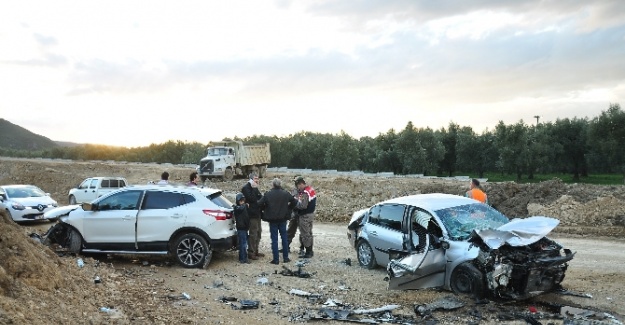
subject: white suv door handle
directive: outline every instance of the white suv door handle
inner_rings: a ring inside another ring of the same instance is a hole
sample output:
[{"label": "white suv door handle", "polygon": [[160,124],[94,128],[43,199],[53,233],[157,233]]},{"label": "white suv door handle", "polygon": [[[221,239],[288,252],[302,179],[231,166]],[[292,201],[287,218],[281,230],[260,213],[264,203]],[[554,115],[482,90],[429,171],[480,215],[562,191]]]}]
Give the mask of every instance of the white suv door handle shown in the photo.
[{"label": "white suv door handle", "polygon": [[125,220],[129,220],[133,219],[133,216],[129,215],[124,216],[122,219]]},{"label": "white suv door handle", "polygon": [[180,214],[176,213],[171,216],[173,218],[180,218],[183,216]]}]

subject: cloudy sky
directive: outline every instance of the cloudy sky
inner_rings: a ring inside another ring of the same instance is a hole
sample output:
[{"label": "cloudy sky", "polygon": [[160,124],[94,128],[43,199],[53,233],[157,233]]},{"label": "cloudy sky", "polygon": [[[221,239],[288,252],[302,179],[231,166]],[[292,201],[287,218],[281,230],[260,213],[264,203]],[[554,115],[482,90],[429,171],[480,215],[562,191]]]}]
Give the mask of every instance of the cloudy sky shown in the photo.
[{"label": "cloudy sky", "polygon": [[207,142],[233,136],[268,135],[284,136],[301,131],[339,134],[342,130],[356,138],[403,129],[409,120],[416,126],[438,129],[452,122],[480,131],[493,128],[500,120],[509,125],[522,120],[528,124],[556,119],[594,117],[614,103],[625,106],[625,0],[544,1],[506,0],[399,0],[151,1],[19,1],[0,2],[0,117],[53,140],[128,146],[141,146],[173,140]]}]

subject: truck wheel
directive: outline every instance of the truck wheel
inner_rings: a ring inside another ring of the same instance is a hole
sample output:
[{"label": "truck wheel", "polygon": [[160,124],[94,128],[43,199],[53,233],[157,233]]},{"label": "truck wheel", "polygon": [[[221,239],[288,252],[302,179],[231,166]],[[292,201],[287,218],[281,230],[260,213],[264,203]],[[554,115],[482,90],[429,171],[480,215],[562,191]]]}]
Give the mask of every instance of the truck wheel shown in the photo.
[{"label": "truck wheel", "polygon": [[260,178],[264,178],[266,176],[267,170],[267,166],[264,165],[259,167],[259,176]]},{"label": "truck wheel", "polygon": [[76,200],[75,196],[71,195],[69,197],[69,205],[74,205],[76,204]]},{"label": "truck wheel", "polygon": [[234,174],[232,169],[225,169],[223,178],[225,181],[231,181],[233,178]]}]

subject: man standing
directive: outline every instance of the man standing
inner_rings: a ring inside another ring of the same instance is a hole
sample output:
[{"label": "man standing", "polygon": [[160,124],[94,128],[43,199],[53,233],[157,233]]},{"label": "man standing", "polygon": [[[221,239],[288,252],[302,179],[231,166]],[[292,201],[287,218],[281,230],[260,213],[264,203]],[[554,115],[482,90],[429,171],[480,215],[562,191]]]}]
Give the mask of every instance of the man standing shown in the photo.
[{"label": "man standing", "polygon": [[312,232],[313,226],[314,214],[316,206],[316,192],[312,187],[307,185],[302,176],[295,178],[295,184],[298,190],[298,203],[294,211],[297,215],[298,219],[298,228],[300,232],[300,241],[306,251],[298,257],[302,258],[309,258],[313,257],[313,236]]},{"label": "man standing", "polygon": [[197,172],[192,172],[189,177],[189,181],[190,180],[187,184],[187,186],[193,187],[197,187],[198,185],[199,177]]},{"label": "man standing", "polygon": [[[287,229],[288,240],[289,248],[297,232],[299,222],[299,218],[296,212],[292,210],[291,216],[288,222]],[[299,197],[298,193],[298,189],[296,185],[295,187],[291,193],[295,198]],[[299,255],[305,254],[304,253],[304,247],[300,240],[300,246]],[[296,176],[295,180],[299,176]],[[282,252],[282,249],[279,251]]]},{"label": "man standing", "polygon": [[466,192],[465,196],[469,198],[471,198],[486,204],[489,204],[487,195],[481,189],[479,180],[475,179],[472,179],[470,185],[470,190]]},{"label": "man standing", "polygon": [[262,231],[261,224],[261,210],[258,202],[262,196],[258,187],[259,178],[256,173],[251,173],[249,176],[249,181],[242,187],[241,191],[248,205],[248,213],[250,220],[248,250],[248,259],[256,260],[260,257],[264,257],[265,255],[259,252],[259,245],[261,238]]},{"label": "man standing", "polygon": [[168,184],[169,174],[167,171],[164,171],[161,175],[161,180],[156,184],[165,185],[163,184]]},{"label": "man standing", "polygon": [[284,263],[291,261],[288,256],[289,252],[286,228],[287,221],[290,217],[290,210],[297,205],[298,201],[288,192],[282,188],[280,179],[274,178],[272,182],[272,189],[266,192],[263,197],[259,200],[259,204],[264,212],[263,215],[263,220],[269,222],[271,241],[272,254],[273,258],[271,264],[279,264],[278,233],[279,233],[283,249],[282,251]]}]

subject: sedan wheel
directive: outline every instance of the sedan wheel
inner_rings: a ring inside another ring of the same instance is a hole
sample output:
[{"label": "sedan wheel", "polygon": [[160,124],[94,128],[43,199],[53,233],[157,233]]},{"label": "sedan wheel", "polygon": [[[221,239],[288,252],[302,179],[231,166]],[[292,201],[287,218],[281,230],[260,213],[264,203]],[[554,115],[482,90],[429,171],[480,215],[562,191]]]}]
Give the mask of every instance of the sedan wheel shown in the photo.
[{"label": "sedan wheel", "polygon": [[208,264],[212,256],[212,250],[206,240],[200,235],[193,233],[188,233],[177,238],[173,247],[173,254],[176,261],[178,263],[184,267],[189,268],[201,267]]},{"label": "sedan wheel", "polygon": [[358,260],[360,265],[368,269],[372,269],[376,267],[376,262],[374,254],[372,249],[369,243],[364,240],[360,240],[358,244],[357,249],[357,254]]},{"label": "sedan wheel", "polygon": [[456,267],[451,275],[450,284],[453,291],[457,293],[470,294],[478,298],[483,298],[485,294],[485,283],[483,274],[471,263],[463,263]]}]

